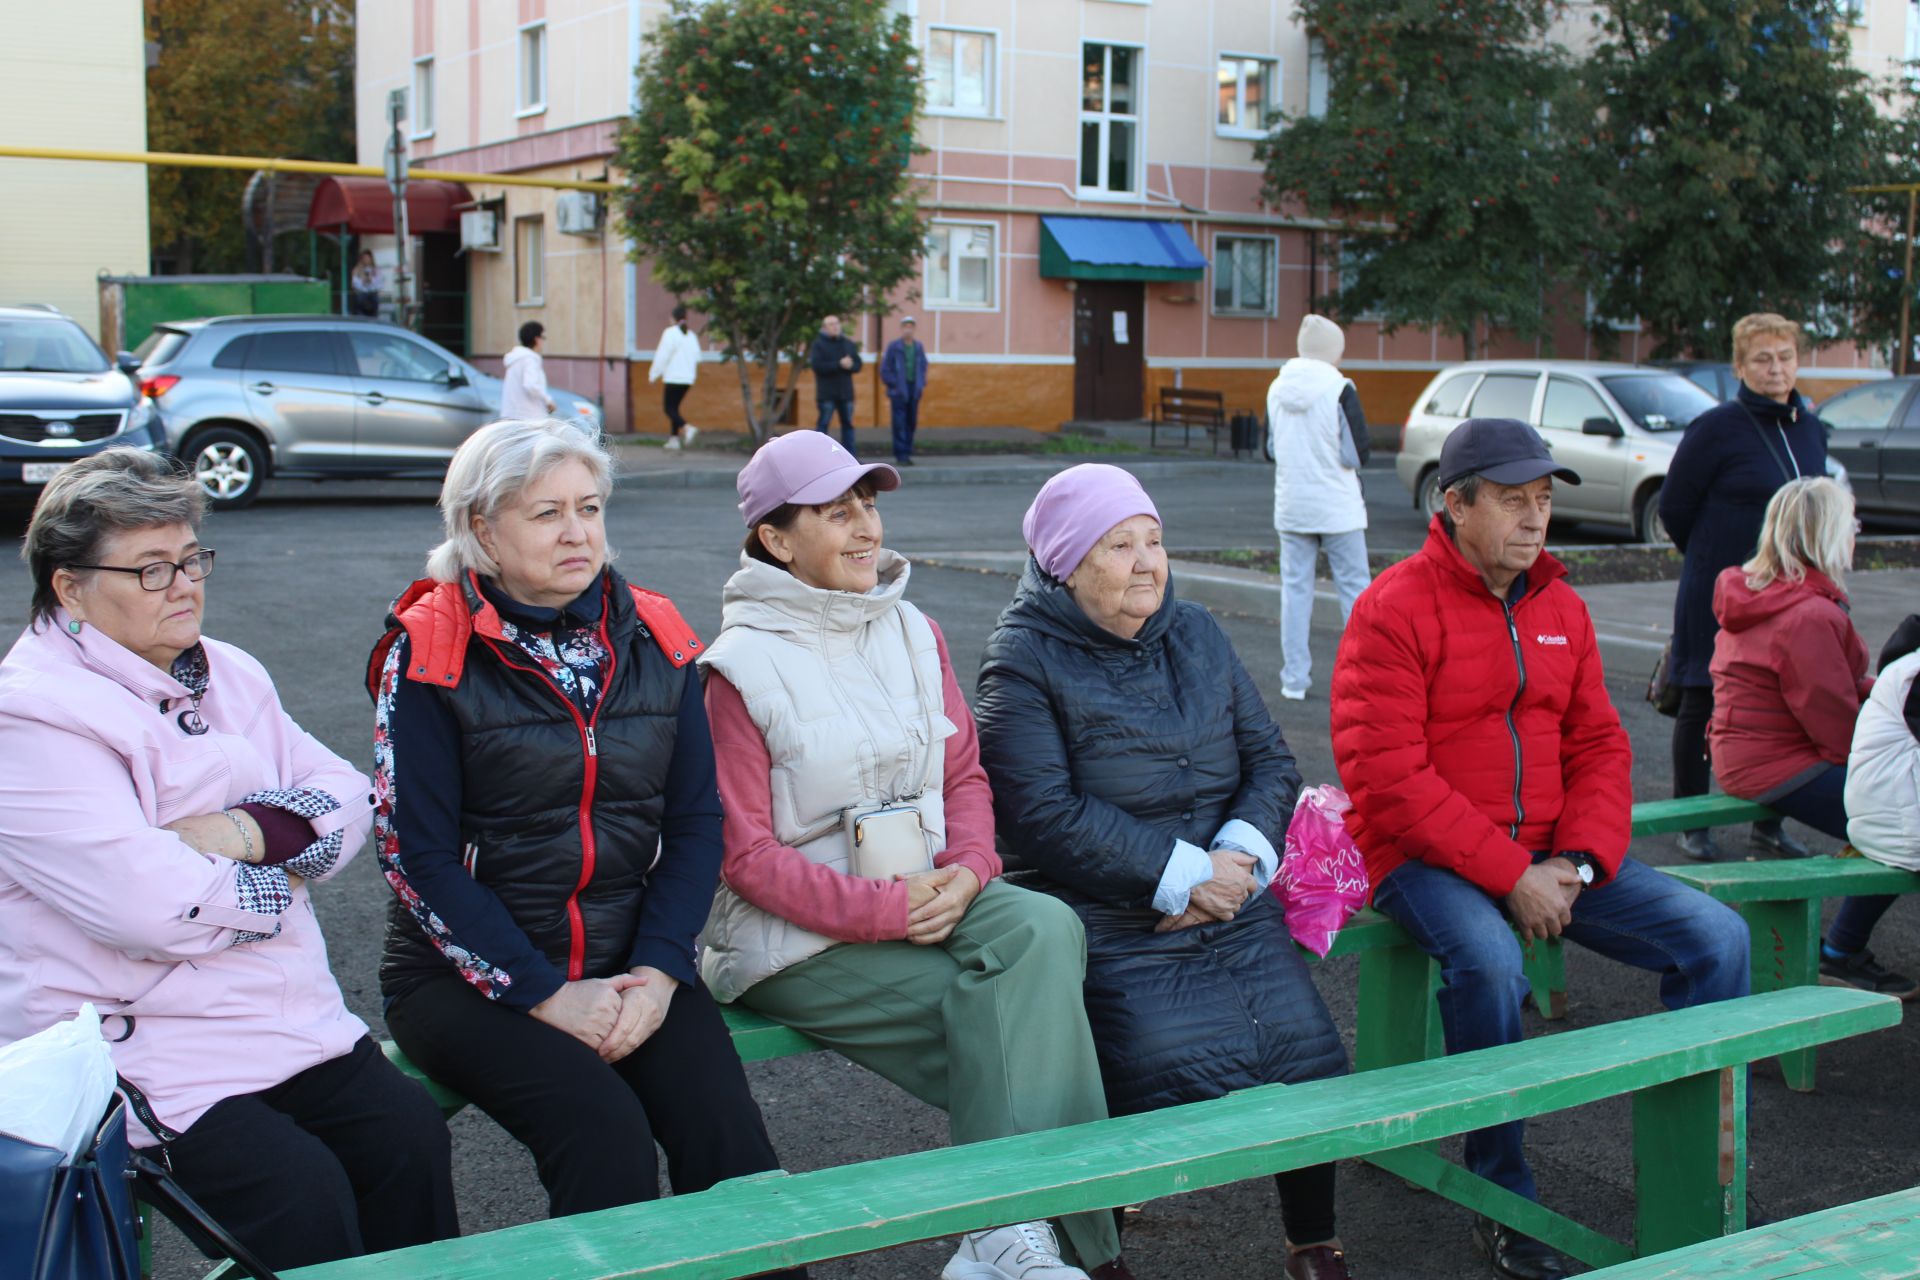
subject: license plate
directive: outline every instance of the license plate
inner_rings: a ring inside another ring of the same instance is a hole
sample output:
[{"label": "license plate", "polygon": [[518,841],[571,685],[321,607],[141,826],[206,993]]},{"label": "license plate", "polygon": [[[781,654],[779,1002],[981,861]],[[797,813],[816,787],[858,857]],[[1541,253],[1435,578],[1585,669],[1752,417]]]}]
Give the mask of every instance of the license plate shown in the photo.
[{"label": "license plate", "polygon": [[66,463],[27,463],[22,465],[22,479],[25,484],[43,484],[51,481]]}]

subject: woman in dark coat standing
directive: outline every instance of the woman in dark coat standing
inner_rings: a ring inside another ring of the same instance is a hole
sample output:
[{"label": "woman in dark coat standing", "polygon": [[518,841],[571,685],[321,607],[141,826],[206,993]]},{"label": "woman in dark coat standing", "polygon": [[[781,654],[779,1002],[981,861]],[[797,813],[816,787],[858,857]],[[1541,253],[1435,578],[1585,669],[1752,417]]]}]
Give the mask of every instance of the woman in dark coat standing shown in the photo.
[{"label": "woman in dark coat standing", "polygon": [[[1826,435],[1810,404],[1794,389],[1801,332],[1797,323],[1772,313],[1743,316],[1733,327],[1733,367],[1742,384],[1736,398],[1698,416],[1689,425],[1671,463],[1660,494],[1660,517],[1684,559],[1676,600],[1669,679],[1682,693],[1672,738],[1674,797],[1706,794],[1711,778],[1705,733],[1714,708],[1710,665],[1719,628],[1713,609],[1714,583],[1725,569],[1743,563],[1754,554],[1767,504],[1778,488],[1795,479],[1826,475]],[[1756,847],[1779,856],[1804,857],[1809,851],[1774,822],[1754,824],[1750,838]],[[1710,829],[1681,834],[1680,850],[1694,860],[1711,861],[1721,856]]]},{"label": "woman in dark coat standing", "polygon": [[[1173,599],[1157,510],[1132,476],[1119,468],[1091,463],[1063,471],[1040,490],[1022,525],[1033,558],[988,644],[979,680],[976,716],[1003,848],[1027,885],[1059,895],[1080,915],[1087,937],[1086,1002],[1111,1114],[1134,1114],[1272,1082],[1297,1083],[1344,1073],[1347,1064],[1337,1031],[1291,939],[1280,903],[1267,891],[1301,783],[1294,759],[1223,630],[1202,607]],[[1333,1164],[1277,1175],[1289,1245],[1284,1275],[1300,1280],[1348,1276],[1336,1230]]]}]

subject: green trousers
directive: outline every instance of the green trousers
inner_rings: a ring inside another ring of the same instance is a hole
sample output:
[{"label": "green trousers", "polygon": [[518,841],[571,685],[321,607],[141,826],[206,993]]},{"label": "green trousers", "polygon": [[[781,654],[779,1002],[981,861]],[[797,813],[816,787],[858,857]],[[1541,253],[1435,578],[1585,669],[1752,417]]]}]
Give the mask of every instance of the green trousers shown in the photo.
[{"label": "green trousers", "polygon": [[[951,1142],[960,1144],[1104,1119],[1108,1113],[1082,995],[1085,964],[1084,931],[1071,909],[1056,899],[995,880],[986,886],[944,943],[927,947],[903,941],[838,945],[761,981],[739,997],[740,1004],[802,1032],[949,1114]],[[1059,1224],[1072,1257],[1086,1270],[1103,1265],[1121,1254],[1114,1214],[1104,1209],[1064,1217]]]}]

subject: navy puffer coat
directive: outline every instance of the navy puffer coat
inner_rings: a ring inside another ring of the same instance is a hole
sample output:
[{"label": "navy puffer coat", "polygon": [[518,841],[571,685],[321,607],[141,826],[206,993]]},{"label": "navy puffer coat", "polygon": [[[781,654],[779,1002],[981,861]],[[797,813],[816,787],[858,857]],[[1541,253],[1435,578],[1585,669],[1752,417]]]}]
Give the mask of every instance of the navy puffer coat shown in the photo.
[{"label": "navy puffer coat", "polygon": [[1062,585],[1029,560],[1024,579],[988,644],[980,675],[976,710],[982,758],[993,785],[999,836],[1018,880],[1061,897],[1079,913],[1087,932],[1086,1000],[1112,1113],[1135,1113],[1266,1083],[1297,1082],[1344,1073],[1347,1064],[1338,1034],[1286,927],[1283,909],[1263,891],[1233,920],[1158,934],[1152,901],[1177,839],[1207,849],[1228,819],[1248,821],[1280,851],[1300,783],[1293,757],[1223,630],[1202,607],[1168,596],[1134,639],[1121,639],[1089,620]]}]

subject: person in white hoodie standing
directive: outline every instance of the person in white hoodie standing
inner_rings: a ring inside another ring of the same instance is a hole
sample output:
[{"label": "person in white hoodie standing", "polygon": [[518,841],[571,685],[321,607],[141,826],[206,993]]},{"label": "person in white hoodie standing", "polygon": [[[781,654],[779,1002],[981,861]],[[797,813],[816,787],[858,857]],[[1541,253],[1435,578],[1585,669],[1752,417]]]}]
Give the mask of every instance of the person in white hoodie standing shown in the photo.
[{"label": "person in white hoodie standing", "polygon": [[663,410],[669,421],[670,437],[665,447],[671,451],[693,444],[700,430],[686,421],[679,411],[680,405],[696,380],[700,354],[700,339],[691,332],[686,322],[688,311],[684,305],[676,305],[672,313],[673,322],[663,332],[657,343],[649,374],[649,382],[664,382]]},{"label": "person in white hoodie standing", "polygon": [[1286,363],[1269,388],[1267,408],[1275,467],[1274,525],[1278,533],[1281,580],[1282,697],[1304,700],[1311,676],[1310,630],[1318,554],[1325,551],[1340,598],[1343,622],[1370,579],[1365,538],[1367,516],[1358,472],[1370,455],[1368,429],[1354,385],[1336,367],[1345,349],[1341,327],[1326,317],[1309,313],[1303,320],[1297,339],[1298,357]]},{"label": "person in white hoodie standing", "polygon": [[544,327],[539,321],[527,321],[519,329],[519,344],[507,353],[503,361],[505,367],[500,415],[503,421],[536,420],[553,417],[557,407],[549,392],[541,352],[544,342]]}]

